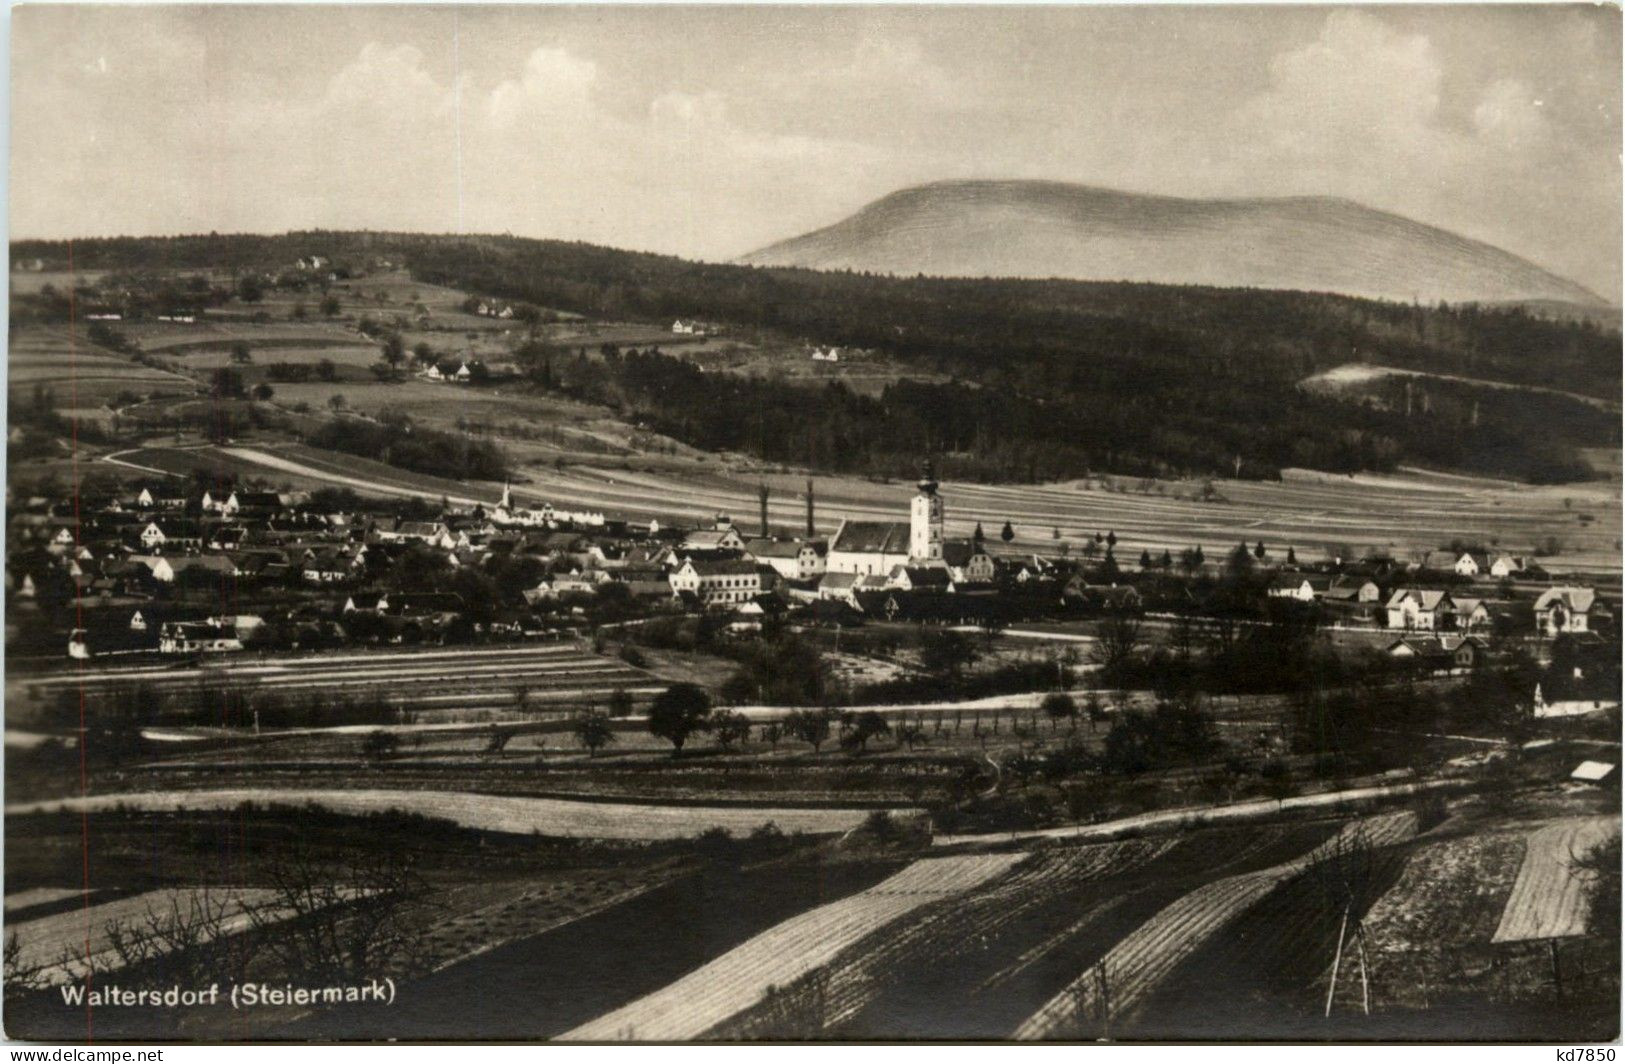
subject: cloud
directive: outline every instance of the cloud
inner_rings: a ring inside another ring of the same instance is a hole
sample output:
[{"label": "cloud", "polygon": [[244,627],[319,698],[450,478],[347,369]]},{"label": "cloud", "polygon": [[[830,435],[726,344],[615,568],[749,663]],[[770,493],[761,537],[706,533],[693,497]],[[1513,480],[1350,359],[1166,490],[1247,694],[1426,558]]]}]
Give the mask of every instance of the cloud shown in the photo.
[{"label": "cloud", "polygon": [[[1618,19],[1533,11],[1466,17],[1413,9],[1154,15],[942,13],[894,18],[847,10],[781,17],[624,11],[585,20],[507,14],[464,17],[455,54],[449,16],[431,9],[354,20],[327,12],[22,6],[14,27],[12,221],[19,235],[334,226],[515,231],[720,258],[832,221],[898,186],[945,177],[1045,177],[1184,195],[1342,195],[1476,236],[1617,293],[1619,200]],[[663,43],[672,34],[708,42],[704,54]]]},{"label": "cloud", "polygon": [[1515,150],[1529,150],[1547,142],[1552,135],[1550,123],[1543,108],[1544,104],[1524,82],[1516,79],[1501,79],[1493,82],[1472,113],[1472,123],[1479,136],[1487,143]]},{"label": "cloud", "polygon": [[562,48],[544,47],[535,49],[530,55],[520,78],[502,81],[490,93],[485,105],[486,118],[496,129],[510,128],[527,116],[571,114],[581,114],[590,108],[590,94],[598,76],[597,66],[592,61],[577,57]]},{"label": "cloud", "polygon": [[[1619,175],[1617,163],[1599,166],[1555,137],[1542,100],[1523,79],[1504,77],[1477,84],[1454,82],[1429,36],[1396,31],[1380,17],[1354,10],[1328,14],[1315,40],[1278,54],[1270,63],[1268,86],[1237,106],[1203,141],[1208,191],[1237,195],[1258,194],[1256,190],[1346,196],[1504,246],[1558,271],[1595,277],[1599,266],[1594,246],[1552,241],[1552,234],[1582,218],[1618,228]],[[1450,95],[1465,101],[1463,108],[1446,108]],[[1617,294],[1617,265],[1609,268]]]}]

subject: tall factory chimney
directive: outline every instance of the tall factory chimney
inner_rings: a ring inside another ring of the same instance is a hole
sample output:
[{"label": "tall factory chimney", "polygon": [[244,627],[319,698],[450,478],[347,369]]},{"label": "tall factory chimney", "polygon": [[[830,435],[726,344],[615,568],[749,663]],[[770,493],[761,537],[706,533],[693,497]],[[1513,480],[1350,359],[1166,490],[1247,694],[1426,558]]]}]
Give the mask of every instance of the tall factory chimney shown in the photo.
[{"label": "tall factory chimney", "polygon": [[768,512],[769,490],[768,486],[763,482],[758,485],[758,492],[760,516],[760,535],[764,538],[770,537]]},{"label": "tall factory chimney", "polygon": [[809,478],[806,484],[806,535],[808,539],[816,538],[815,523],[815,509],[813,480]]}]

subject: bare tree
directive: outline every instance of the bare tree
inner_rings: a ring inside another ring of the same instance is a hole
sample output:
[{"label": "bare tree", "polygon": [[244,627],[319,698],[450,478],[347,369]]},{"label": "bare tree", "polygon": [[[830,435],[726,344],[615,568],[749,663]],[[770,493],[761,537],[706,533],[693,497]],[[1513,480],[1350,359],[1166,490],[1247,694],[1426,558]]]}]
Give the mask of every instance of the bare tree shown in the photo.
[{"label": "bare tree", "polygon": [[46,988],[49,984],[49,966],[37,959],[25,955],[17,931],[12,931],[5,940],[3,954],[3,977],[4,997],[8,1002]]},{"label": "bare tree", "polygon": [[408,966],[421,955],[428,924],[415,910],[428,890],[408,861],[393,851],[378,855],[358,855],[339,865],[318,861],[302,846],[271,870],[275,901],[251,911],[253,926],[261,932],[265,949],[289,976],[319,984],[339,984],[373,978],[377,972]]},{"label": "bare tree", "polygon": [[1112,676],[1133,660],[1141,645],[1141,629],[1138,621],[1129,616],[1119,615],[1107,618],[1100,623],[1097,633],[1097,640],[1092,656],[1106,676]]}]

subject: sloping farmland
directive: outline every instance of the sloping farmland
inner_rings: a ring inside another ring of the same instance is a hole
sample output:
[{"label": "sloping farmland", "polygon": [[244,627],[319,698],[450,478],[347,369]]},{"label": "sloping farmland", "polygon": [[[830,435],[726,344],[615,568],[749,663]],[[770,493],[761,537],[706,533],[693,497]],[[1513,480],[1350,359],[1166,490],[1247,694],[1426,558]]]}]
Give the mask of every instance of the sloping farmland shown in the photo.
[{"label": "sloping farmland", "polygon": [[1585,878],[1572,867],[1575,860],[1619,830],[1618,817],[1569,818],[1536,830],[1529,836],[1522,864],[1492,940],[1496,944],[1575,937],[1586,933],[1589,907]]},{"label": "sloping farmland", "polygon": [[920,906],[963,893],[1003,874],[1028,855],[1016,853],[951,857],[918,861],[876,886],[852,896],[809,911],[773,927],[667,987],[564,1034],[563,1040],[675,1040],[696,1038],[721,1021],[759,1001],[773,987],[787,983],[831,960],[839,951]]}]

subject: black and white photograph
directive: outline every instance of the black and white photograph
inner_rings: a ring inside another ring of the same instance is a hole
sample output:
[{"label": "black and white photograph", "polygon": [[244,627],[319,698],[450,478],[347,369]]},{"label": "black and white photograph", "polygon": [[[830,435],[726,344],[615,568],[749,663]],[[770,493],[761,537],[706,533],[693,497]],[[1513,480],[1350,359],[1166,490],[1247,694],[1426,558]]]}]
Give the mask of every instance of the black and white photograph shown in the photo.
[{"label": "black and white photograph", "polygon": [[1617,4],[1263,5],[39,4],[10,8],[4,570],[3,1030],[12,1045],[363,1043],[1617,1044],[1621,1017],[1622,14]]}]

